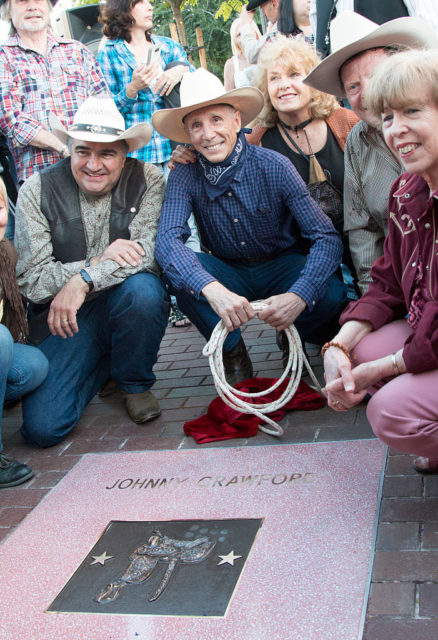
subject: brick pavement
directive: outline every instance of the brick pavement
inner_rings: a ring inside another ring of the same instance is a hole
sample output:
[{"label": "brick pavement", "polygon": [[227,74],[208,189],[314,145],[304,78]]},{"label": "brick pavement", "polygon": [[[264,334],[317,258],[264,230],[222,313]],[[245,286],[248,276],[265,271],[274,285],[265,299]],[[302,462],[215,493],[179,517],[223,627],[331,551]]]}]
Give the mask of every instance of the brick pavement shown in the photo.
[{"label": "brick pavement", "polygon": [[[93,399],[73,433],[62,443],[49,449],[41,450],[23,443],[18,432],[21,420],[20,406],[5,412],[3,419],[3,439],[6,451],[32,466],[37,475],[26,485],[0,491],[0,541],[7,537],[86,452],[100,452],[198,448],[197,444],[182,433],[182,423],[203,413],[211,400],[216,396],[207,361],[201,354],[203,340],[193,328],[184,329],[169,328],[163,341],[156,367],[157,381],[154,390],[163,410],[159,418],[143,427],[132,424],[127,417],[119,395]],[[412,470],[411,457],[389,451],[386,468],[369,600],[363,640],[436,640],[438,636],[438,476],[421,477]],[[365,407],[338,414],[327,408],[314,412],[292,412],[283,421],[285,432],[281,443],[321,442],[374,437],[365,416]],[[279,351],[275,345],[274,331],[255,319],[245,327],[245,339],[253,361],[256,374],[278,377],[282,371]],[[239,446],[276,445],[278,440],[260,432],[256,437],[201,446]],[[316,350],[310,349],[311,363],[317,374],[321,377],[321,362]]]}]

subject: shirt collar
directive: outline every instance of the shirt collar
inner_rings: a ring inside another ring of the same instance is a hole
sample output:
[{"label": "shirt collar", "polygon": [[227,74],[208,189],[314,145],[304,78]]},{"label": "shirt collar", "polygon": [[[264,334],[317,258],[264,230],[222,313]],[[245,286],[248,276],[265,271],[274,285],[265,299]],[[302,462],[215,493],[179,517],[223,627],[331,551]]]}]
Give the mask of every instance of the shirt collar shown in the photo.
[{"label": "shirt collar", "polygon": [[[47,51],[51,50],[55,46],[68,43],[65,39],[55,35],[50,28],[47,32]],[[21,38],[19,37],[18,33],[14,33],[4,42],[2,46],[7,46],[12,47],[17,46],[26,51],[33,50],[25,46],[22,42]]]},{"label": "shirt collar", "polygon": [[398,189],[394,192],[393,196],[398,199],[399,203],[408,209],[411,214],[415,215],[419,218],[426,214],[432,204],[432,198],[438,198],[438,189],[431,194],[427,183],[422,177],[407,173],[405,173],[400,176]]}]

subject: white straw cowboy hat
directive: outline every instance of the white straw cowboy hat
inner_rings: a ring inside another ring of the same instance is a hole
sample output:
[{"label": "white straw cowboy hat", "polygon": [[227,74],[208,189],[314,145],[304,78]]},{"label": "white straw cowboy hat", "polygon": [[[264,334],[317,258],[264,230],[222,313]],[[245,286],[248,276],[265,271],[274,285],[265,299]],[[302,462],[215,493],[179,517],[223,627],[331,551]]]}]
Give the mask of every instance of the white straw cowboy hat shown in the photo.
[{"label": "white straw cowboy hat", "polygon": [[353,56],[369,49],[394,45],[403,45],[415,48],[438,48],[438,37],[426,23],[419,19],[412,17],[403,17],[389,21],[380,26],[359,14],[352,11],[344,11],[331,22],[330,32],[332,53],[316,66],[302,82],[318,90],[338,96],[346,96],[339,76],[339,72],[343,64]]},{"label": "white straw cowboy hat", "polygon": [[130,152],[139,149],[148,143],[152,136],[153,130],[149,124],[144,123],[135,125],[125,131],[125,120],[118,110],[114,101],[110,98],[90,97],[79,107],[74,117],[72,126],[67,130],[53,113],[49,113],[49,120],[52,131],[64,144],[71,138],[92,142],[115,142],[125,140],[129,147]]},{"label": "white straw cowboy hat", "polygon": [[189,143],[190,139],[185,129],[183,121],[188,114],[206,106],[218,104],[227,104],[232,106],[241,113],[242,128],[256,117],[262,108],[264,101],[262,93],[254,87],[244,87],[227,92],[219,79],[213,74],[200,67],[194,72],[185,74],[181,82],[180,91],[181,107],[177,108],[157,110],[152,116],[152,123],[155,129],[162,135],[172,140],[183,143]]}]

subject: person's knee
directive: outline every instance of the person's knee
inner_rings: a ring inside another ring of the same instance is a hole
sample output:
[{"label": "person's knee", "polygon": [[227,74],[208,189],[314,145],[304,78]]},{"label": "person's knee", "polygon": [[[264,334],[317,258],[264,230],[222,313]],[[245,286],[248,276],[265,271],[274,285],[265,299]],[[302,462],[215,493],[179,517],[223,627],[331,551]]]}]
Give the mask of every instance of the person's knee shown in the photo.
[{"label": "person's knee", "polygon": [[[14,359],[11,370],[12,382],[22,388],[22,395],[29,393],[41,385],[47,376],[49,368],[49,364],[47,358],[38,348],[28,345],[15,345],[16,348],[20,348],[20,356],[18,361]],[[13,374],[15,368],[15,381]]]},{"label": "person's knee", "polygon": [[152,274],[137,274],[127,279],[121,286],[123,288],[118,299],[119,304],[117,306],[124,311],[128,311],[131,317],[134,314],[143,317],[153,316],[161,312],[167,315],[169,302],[167,293],[163,283],[158,277]]},{"label": "person's knee", "polygon": [[384,387],[371,397],[368,403],[366,412],[367,418],[376,436],[386,444],[391,445],[395,439],[400,439],[403,435],[397,427],[398,422],[396,418],[395,413],[391,411],[390,403]]},{"label": "person's knee", "polygon": [[7,371],[10,367],[12,362],[13,354],[13,339],[9,331],[6,326],[0,324],[0,357],[2,365],[2,370]]},{"label": "person's knee", "polygon": [[65,436],[65,434],[62,435],[56,432],[56,424],[51,421],[43,422],[45,421],[38,421],[37,423],[35,419],[29,424],[25,421],[24,421],[20,431],[22,436],[27,443],[43,448],[51,447],[59,444]]},{"label": "person's knee", "polygon": [[338,314],[344,307],[347,301],[347,289],[344,282],[336,275],[333,275],[330,279],[328,283],[326,294],[324,297],[324,302],[328,309],[333,309],[333,315]]},{"label": "person's knee", "polygon": [[38,351],[38,355],[33,363],[33,378],[35,382],[35,389],[46,379],[49,369],[49,363],[47,357],[40,351]]}]

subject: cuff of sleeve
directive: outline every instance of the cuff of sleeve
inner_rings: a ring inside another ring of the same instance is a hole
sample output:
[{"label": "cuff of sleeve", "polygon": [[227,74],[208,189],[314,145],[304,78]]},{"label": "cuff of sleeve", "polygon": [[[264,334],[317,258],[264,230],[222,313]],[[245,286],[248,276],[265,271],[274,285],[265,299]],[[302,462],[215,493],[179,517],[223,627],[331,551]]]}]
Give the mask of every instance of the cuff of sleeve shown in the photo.
[{"label": "cuff of sleeve", "polygon": [[306,302],[309,312],[313,311],[314,308],[318,300],[318,297],[314,288],[309,286],[301,280],[297,280],[293,285],[288,291],[297,295],[298,295]]},{"label": "cuff of sleeve", "polygon": [[92,280],[95,291],[99,291],[107,288],[108,274],[112,273],[117,265],[116,263],[108,260],[96,265],[87,267],[86,270]]},{"label": "cuff of sleeve", "polygon": [[363,299],[350,303],[350,304],[340,317],[339,322],[341,326],[350,320],[366,321],[371,323],[373,330],[375,330],[388,323],[394,319],[392,310],[376,301],[370,303]]},{"label": "cuff of sleeve", "polygon": [[202,289],[208,284],[216,280],[217,279],[205,272],[200,273],[196,274],[189,280],[184,287],[189,293],[199,299],[201,296]]},{"label": "cuff of sleeve", "polygon": [[121,108],[135,104],[138,100],[138,92],[135,98],[132,98],[128,96],[126,92],[126,88],[125,88],[122,94],[120,94],[118,102]]},{"label": "cuff of sleeve", "polygon": [[71,278],[79,273],[82,267],[82,261],[75,261],[77,262],[68,263],[64,264],[60,263],[65,284]]},{"label": "cuff of sleeve", "polygon": [[26,121],[26,123],[21,126],[19,125],[14,129],[13,136],[18,144],[23,147],[28,146],[39,132],[43,130],[43,128],[40,124],[36,122]]}]

